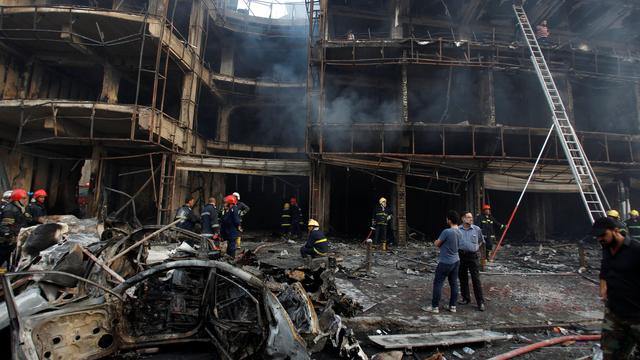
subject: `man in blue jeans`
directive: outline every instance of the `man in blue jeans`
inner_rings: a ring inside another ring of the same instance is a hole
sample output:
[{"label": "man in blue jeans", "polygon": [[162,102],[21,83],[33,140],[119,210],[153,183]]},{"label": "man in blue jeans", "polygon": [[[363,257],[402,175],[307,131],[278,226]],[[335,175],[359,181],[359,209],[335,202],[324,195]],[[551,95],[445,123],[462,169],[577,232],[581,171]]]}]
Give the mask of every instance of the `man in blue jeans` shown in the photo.
[{"label": "man in blue jeans", "polygon": [[449,303],[449,312],[456,313],[456,304],[458,293],[458,273],[460,262],[458,251],[459,243],[463,235],[458,227],[460,220],[460,216],[456,211],[450,210],[446,217],[448,228],[443,231],[433,244],[440,249],[438,264],[435,273],[433,288],[431,307],[423,307],[422,310],[433,313],[439,313],[439,304],[441,297],[441,293],[445,278],[448,279],[449,285],[451,289],[451,295]]}]

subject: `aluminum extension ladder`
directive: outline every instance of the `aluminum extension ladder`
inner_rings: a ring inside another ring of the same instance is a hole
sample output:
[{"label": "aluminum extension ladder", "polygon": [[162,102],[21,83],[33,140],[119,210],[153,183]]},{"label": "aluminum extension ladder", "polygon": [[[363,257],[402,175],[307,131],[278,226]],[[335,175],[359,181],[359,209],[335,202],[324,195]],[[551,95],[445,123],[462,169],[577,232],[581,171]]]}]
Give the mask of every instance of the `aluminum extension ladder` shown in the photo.
[{"label": "aluminum extension ladder", "polygon": [[591,222],[596,218],[606,216],[605,211],[609,206],[606,198],[567,115],[566,110],[541,49],[536,38],[534,31],[529,21],[523,6],[514,4],[513,7],[531,54],[531,59],[539,80],[541,84],[552,113],[553,123],[577,185]]}]

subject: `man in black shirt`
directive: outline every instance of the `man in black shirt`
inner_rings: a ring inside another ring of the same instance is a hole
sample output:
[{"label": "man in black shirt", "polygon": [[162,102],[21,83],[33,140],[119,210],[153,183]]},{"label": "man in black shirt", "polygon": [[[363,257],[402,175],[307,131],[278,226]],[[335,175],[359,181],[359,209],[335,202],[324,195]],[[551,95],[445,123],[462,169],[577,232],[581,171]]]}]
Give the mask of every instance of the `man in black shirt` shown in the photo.
[{"label": "man in black shirt", "polygon": [[640,275],[640,242],[622,234],[619,223],[610,218],[597,218],[592,227],[592,233],[600,243],[603,249],[600,277],[600,296],[606,305],[601,340],[605,360],[612,359],[632,359],[636,347],[640,342]]}]

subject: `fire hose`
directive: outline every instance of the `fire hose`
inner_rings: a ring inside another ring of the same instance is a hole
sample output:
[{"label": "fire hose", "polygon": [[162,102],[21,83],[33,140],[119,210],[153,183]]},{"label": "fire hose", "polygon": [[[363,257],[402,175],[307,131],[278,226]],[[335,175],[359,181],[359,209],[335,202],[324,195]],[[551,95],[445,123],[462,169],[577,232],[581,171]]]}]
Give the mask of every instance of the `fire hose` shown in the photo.
[{"label": "fire hose", "polygon": [[491,358],[488,360],[505,360],[510,359],[541,348],[570,341],[595,341],[600,340],[601,336],[599,333],[595,335],[575,335],[565,336],[549,339],[539,342],[525,346]]}]

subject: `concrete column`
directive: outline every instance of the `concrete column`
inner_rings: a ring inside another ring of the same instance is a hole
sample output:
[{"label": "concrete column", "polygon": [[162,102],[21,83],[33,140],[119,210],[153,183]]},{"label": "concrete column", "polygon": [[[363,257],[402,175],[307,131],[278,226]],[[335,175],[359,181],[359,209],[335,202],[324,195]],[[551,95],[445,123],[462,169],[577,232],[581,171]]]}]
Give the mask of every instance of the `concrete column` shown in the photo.
[{"label": "concrete column", "polygon": [[[184,75],[181,100],[180,123],[184,126],[194,130],[194,120],[197,100],[198,78],[193,72],[189,72]],[[189,23],[189,30],[188,41],[195,54],[201,56],[203,49],[202,43],[204,31],[205,10],[200,0],[193,0]]]},{"label": "concrete column", "polygon": [[408,87],[407,68],[407,64],[403,63],[401,66],[401,112],[400,110],[401,120],[400,118],[401,123],[408,123]]},{"label": "concrete column", "polygon": [[90,167],[90,183],[87,210],[89,216],[93,216],[97,215],[100,209],[98,207],[101,202],[103,181],[104,174],[103,173],[103,161],[100,159],[106,154],[104,149],[99,146],[93,146]]},{"label": "concrete column", "polygon": [[312,165],[312,173],[310,179],[310,209],[311,217],[319,222],[321,228],[326,229],[328,228],[330,217],[330,186],[331,188],[330,176],[325,165],[315,162]]},{"label": "concrete column", "polygon": [[235,106],[229,105],[224,105],[219,108],[218,113],[218,127],[216,135],[216,140],[218,141],[225,142],[229,142],[229,124],[230,116],[231,112],[235,109]]},{"label": "concrete column", "polygon": [[618,208],[620,211],[620,215],[622,219],[626,219],[631,209],[630,196],[628,181],[621,179],[617,180],[617,186],[618,204],[619,204]]},{"label": "concrete column", "polygon": [[532,193],[528,195],[530,197],[528,205],[528,215],[531,235],[534,241],[539,242],[545,240],[546,236],[545,211],[544,201],[545,199],[543,194]]},{"label": "concrete column", "polygon": [[220,73],[224,75],[234,76],[234,68],[235,48],[233,43],[232,43],[222,48],[221,55]]},{"label": "concrete column", "polygon": [[168,7],[167,5],[169,0],[149,0],[148,11],[150,15],[164,16]]},{"label": "concrete column", "polygon": [[481,81],[480,98],[482,118],[483,118],[482,124],[485,125],[495,126],[496,124],[495,92],[494,91],[494,74],[492,69],[488,69],[481,72]]},{"label": "concrete column", "polygon": [[636,107],[636,121],[635,128],[636,132],[640,132],[640,82],[636,82],[634,87],[635,91]]},{"label": "concrete column", "polygon": [[391,20],[390,29],[391,39],[403,39],[403,29],[401,21],[400,23],[400,18],[402,10],[401,0],[393,0],[391,7]]},{"label": "concrete column", "polygon": [[397,232],[396,238],[399,245],[405,245],[407,241],[407,233],[406,210],[406,174],[398,174],[396,181],[397,182],[396,189],[396,226],[395,228]]},{"label": "concrete column", "polygon": [[574,105],[572,86],[569,75],[557,75],[555,77],[558,84],[558,88],[566,110],[567,114],[572,125],[575,126]]},{"label": "concrete column", "polygon": [[104,62],[104,71],[103,76],[102,89],[100,97],[100,101],[109,103],[110,104],[116,104],[118,101],[118,94],[121,76],[121,74],[116,68],[109,64],[110,63]]}]

